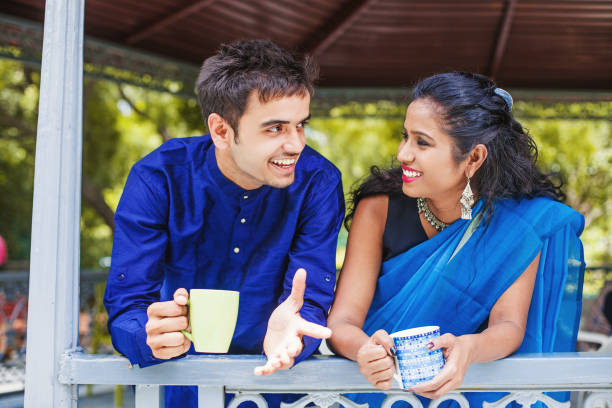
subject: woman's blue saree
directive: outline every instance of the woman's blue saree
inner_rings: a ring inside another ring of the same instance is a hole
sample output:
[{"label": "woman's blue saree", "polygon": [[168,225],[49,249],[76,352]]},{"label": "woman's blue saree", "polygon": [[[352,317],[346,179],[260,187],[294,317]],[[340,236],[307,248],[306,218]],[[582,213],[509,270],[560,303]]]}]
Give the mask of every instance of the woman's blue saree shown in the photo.
[{"label": "woman's blue saree", "polygon": [[[496,203],[489,224],[482,222],[456,254],[452,256],[469,223],[465,220],[458,220],[427,241],[383,263],[372,303],[363,330],[369,335],[382,328],[389,333],[418,326],[439,325],[442,333],[451,333],[458,336],[475,332],[488,317],[491,309],[499,297],[522,274],[539,252],[540,260],[523,343],[516,352],[537,352],[574,351],[581,309],[584,262],[582,245],[579,238],[584,226],[583,216],[564,204],[545,198],[505,200]],[[464,393],[472,406],[481,406],[483,400],[496,401],[504,394],[498,393]],[[357,402],[370,402],[371,407],[380,406],[384,394],[356,396]],[[479,212],[483,206],[480,201],[473,211]]]}]

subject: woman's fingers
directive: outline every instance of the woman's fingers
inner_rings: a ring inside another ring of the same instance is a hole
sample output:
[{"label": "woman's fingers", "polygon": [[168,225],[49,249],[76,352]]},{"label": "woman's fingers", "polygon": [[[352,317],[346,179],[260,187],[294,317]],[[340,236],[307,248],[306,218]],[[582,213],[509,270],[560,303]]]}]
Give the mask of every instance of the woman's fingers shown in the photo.
[{"label": "woman's fingers", "polygon": [[388,390],[392,388],[393,382],[393,378],[385,380],[381,381],[380,381],[374,384],[376,387],[382,390]]},{"label": "woman's fingers", "polygon": [[387,354],[392,355],[391,348],[393,348],[394,344],[393,340],[390,336],[386,331],[381,329],[377,331],[371,336],[371,340],[375,343],[379,345],[383,346]]},{"label": "woman's fingers", "polygon": [[[435,392],[439,390],[443,387],[449,382],[456,380],[457,372],[456,367],[452,364],[446,364],[443,368],[432,380],[421,383],[416,385],[411,388],[411,391],[415,393],[423,396],[430,395]],[[459,379],[459,384],[460,384],[462,379]]]},{"label": "woman's fingers", "polygon": [[453,348],[451,347],[455,344],[456,338],[455,336],[449,333],[446,333],[441,336],[436,338],[429,343],[428,348],[431,351],[436,350],[441,348],[446,349]]},{"label": "woman's fingers", "polygon": [[454,389],[458,388],[461,383],[453,379],[445,384],[440,388],[436,391],[432,393],[431,394],[431,395],[427,397],[431,399],[436,399],[441,397]]},{"label": "woman's fingers", "polygon": [[414,393],[427,398],[432,399],[437,399],[441,397],[448,392],[458,387],[461,383],[451,378],[450,380],[443,384],[439,387],[435,389],[428,391],[420,391],[418,392],[414,389],[416,386],[412,388]]},{"label": "woman's fingers", "polygon": [[394,379],[393,378],[394,371],[393,367],[390,367],[383,370],[373,373],[371,377],[372,379],[372,383],[375,384],[379,382],[381,382]]},{"label": "woman's fingers", "polygon": [[368,365],[368,367],[371,373],[375,373],[386,370],[390,369],[394,372],[394,361],[391,357],[387,356],[377,360],[371,361]]},{"label": "woman's fingers", "polygon": [[376,345],[371,343],[367,343],[358,351],[358,361],[363,361],[364,363],[368,363],[374,361],[384,358],[388,356],[387,352],[382,345]]}]

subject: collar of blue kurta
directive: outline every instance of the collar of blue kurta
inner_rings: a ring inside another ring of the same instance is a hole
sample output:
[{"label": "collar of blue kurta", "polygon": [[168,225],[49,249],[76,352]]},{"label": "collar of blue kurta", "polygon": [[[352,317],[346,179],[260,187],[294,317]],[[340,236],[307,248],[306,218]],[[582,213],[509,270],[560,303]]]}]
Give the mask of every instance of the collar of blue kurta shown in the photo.
[{"label": "collar of blue kurta", "polygon": [[370,334],[381,328],[391,332],[419,326],[439,325],[442,331],[459,335],[473,333],[487,318],[493,305],[511,284],[521,275],[539,252],[540,260],[524,340],[520,350],[524,352],[568,351],[574,348],[579,321],[584,261],[581,242],[578,238],[584,228],[584,216],[561,203],[545,198],[516,200],[509,199],[496,202],[489,224],[482,223],[452,259],[452,254],[470,222],[463,220],[457,221],[430,239],[383,263],[372,303],[363,330]]},{"label": "collar of blue kurta", "polygon": [[250,190],[246,190],[233,182],[224,175],[219,168],[217,163],[215,151],[215,145],[211,143],[206,153],[205,164],[208,173],[214,182],[225,195],[232,199],[239,200],[246,195],[249,197],[253,198],[258,195],[264,193],[271,187],[264,185],[258,188]]}]

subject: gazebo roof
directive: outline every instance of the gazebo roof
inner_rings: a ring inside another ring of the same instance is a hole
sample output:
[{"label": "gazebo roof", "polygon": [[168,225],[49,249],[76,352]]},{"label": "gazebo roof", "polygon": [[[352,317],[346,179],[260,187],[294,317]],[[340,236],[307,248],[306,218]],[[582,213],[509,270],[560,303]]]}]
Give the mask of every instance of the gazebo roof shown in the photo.
[{"label": "gazebo roof", "polygon": [[[87,0],[85,11],[85,32],[88,37],[148,52],[196,67],[222,43],[243,38],[268,38],[285,47],[314,54],[321,65],[321,87],[385,87],[406,86],[431,73],[452,70],[469,70],[492,76],[502,86],[513,88],[554,89],[612,90],[612,0],[477,0],[455,1],[431,0],[247,0]],[[40,0],[3,0],[0,4],[0,14],[42,23],[45,3]]]}]

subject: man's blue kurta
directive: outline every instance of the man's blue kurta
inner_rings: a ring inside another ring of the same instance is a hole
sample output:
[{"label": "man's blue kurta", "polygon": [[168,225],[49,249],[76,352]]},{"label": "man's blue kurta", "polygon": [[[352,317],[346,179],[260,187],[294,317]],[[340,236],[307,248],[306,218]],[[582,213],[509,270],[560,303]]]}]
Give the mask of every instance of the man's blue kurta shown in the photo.
[{"label": "man's blue kurta", "polygon": [[[293,274],[300,266],[307,271],[306,291],[301,316],[312,322],[325,325],[327,313],[332,301],[335,282],[335,255],[337,236],[344,213],[344,204],[340,172],[327,160],[306,145],[296,165],[295,180],[289,187],[281,189],[267,186],[247,191],[227,179],[218,169],[210,135],[170,140],[134,165],[129,175],[115,217],[115,231],[111,266],[104,300],[109,316],[108,325],[114,346],[133,363],[143,367],[164,361],[154,357],[146,342],[147,307],[153,302],[170,300],[175,290],[182,287],[235,290],[241,292],[238,318],[229,353],[260,354],[269,316],[277,305],[290,294]],[[175,389],[166,395],[166,406],[188,406],[194,395],[183,388],[185,394]],[[305,348],[295,362],[313,354],[320,341],[304,337]]]}]

